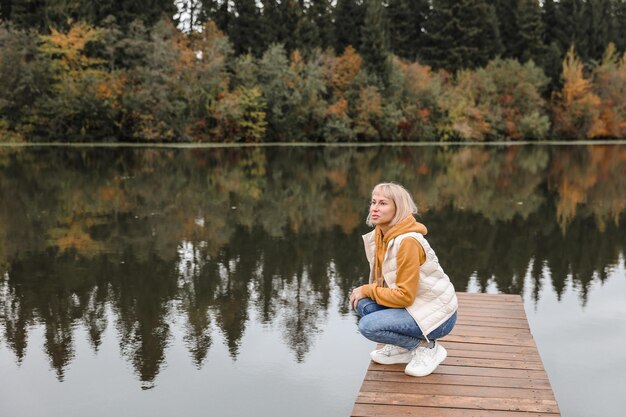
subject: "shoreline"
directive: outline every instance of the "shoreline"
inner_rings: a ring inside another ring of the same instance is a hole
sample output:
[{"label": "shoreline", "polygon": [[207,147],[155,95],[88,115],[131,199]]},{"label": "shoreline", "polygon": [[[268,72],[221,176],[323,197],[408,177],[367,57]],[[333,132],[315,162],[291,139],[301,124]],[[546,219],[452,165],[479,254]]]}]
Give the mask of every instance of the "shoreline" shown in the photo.
[{"label": "shoreline", "polygon": [[179,149],[224,148],[284,147],[413,147],[482,146],[486,147],[497,146],[529,146],[538,145],[561,146],[592,145],[626,145],[626,138],[617,140],[560,140],[516,141],[474,142],[329,142],[271,142],[249,143],[203,143],[183,142],[179,143],[163,142],[152,143],[134,142],[40,142],[36,143],[26,142],[0,142],[0,148],[34,148],[39,147],[114,148],[175,148]]}]

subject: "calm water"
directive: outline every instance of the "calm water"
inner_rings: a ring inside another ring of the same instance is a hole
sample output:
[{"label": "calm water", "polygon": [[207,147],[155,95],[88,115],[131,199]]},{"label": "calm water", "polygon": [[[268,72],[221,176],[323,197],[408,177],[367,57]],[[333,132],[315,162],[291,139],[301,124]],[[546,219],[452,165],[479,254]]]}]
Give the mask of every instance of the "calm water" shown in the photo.
[{"label": "calm water", "polygon": [[360,240],[370,191],[376,182],[391,180],[407,185],[418,201],[422,220],[430,229],[429,239],[458,290],[522,294],[532,329],[564,417],[621,416],[626,408],[626,270],[626,146],[522,147],[459,147],[374,148],[118,149],[0,149],[0,417],[78,416],[348,416],[365,372],[372,344],[358,335],[346,301],[349,289],[364,282],[367,272]]}]

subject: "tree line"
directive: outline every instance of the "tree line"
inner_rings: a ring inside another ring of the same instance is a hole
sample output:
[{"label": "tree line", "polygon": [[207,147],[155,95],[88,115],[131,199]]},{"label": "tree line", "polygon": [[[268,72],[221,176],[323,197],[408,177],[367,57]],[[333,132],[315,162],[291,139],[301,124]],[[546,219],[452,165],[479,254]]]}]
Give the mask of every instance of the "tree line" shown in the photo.
[{"label": "tree line", "polygon": [[489,1],[483,0],[386,0],[164,0],[134,1],[108,0],[95,2],[91,0],[56,1],[36,0],[3,0],[0,4],[0,19],[13,23],[20,28],[48,32],[52,29],[68,28],[72,21],[82,21],[99,27],[111,18],[126,29],[136,19],[151,27],[165,15],[188,33],[200,30],[205,23],[212,21],[229,37],[237,54],[251,53],[259,58],[272,44],[282,43],[288,52],[331,48],[340,54],[350,45],[363,55],[368,64],[374,65],[373,55],[384,56],[390,52],[405,59],[452,71],[483,66],[494,57],[514,58],[523,62],[532,59],[548,70],[551,61],[559,61],[572,45],[583,61],[600,60],[608,43],[613,42],[621,52],[626,48],[626,2],[618,0],[564,0],[560,1],[508,0]]},{"label": "tree line", "polygon": [[458,141],[623,138],[626,134],[626,105],[623,92],[626,87],[626,2],[615,0],[514,1],[354,0],[192,0],[139,2],[112,0],[97,3],[90,1],[1,0],[0,13],[0,136],[6,141],[315,141]]}]

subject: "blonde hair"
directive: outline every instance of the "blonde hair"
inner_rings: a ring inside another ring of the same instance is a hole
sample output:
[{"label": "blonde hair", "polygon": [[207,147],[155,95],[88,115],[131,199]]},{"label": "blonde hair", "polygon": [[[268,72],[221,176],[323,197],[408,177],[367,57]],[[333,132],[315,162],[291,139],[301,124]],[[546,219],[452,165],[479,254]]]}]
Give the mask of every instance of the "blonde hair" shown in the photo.
[{"label": "blonde hair", "polygon": [[[393,201],[396,209],[394,217],[390,223],[390,225],[394,225],[403,220],[410,215],[418,213],[418,209],[409,192],[401,185],[393,183],[380,183],[375,186],[372,191],[372,194],[377,193]],[[368,212],[368,215],[365,223],[370,226],[374,226],[371,222],[371,213]]]}]

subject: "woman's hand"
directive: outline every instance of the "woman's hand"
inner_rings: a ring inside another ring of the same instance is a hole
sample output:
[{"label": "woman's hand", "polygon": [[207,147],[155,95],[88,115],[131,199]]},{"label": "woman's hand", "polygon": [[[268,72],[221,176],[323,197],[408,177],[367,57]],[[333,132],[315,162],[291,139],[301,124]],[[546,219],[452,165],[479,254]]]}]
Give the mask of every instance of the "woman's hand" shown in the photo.
[{"label": "woman's hand", "polygon": [[362,292],[362,287],[358,287],[354,289],[353,289],[350,295],[350,304],[354,310],[356,310],[358,302],[360,299],[364,298],[364,296]]}]

